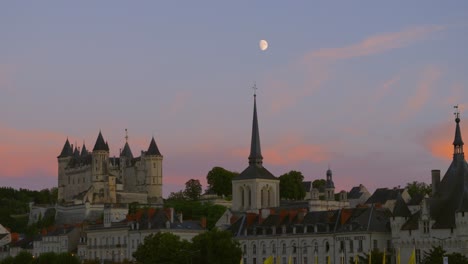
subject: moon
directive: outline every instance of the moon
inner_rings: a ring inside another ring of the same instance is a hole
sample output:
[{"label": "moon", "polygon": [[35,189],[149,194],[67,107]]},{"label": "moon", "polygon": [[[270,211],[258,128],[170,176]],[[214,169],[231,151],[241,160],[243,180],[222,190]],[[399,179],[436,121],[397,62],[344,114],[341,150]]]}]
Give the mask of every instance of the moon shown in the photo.
[{"label": "moon", "polygon": [[267,50],[268,46],[268,42],[265,40],[260,40],[259,42],[259,46],[260,50],[264,51]]}]

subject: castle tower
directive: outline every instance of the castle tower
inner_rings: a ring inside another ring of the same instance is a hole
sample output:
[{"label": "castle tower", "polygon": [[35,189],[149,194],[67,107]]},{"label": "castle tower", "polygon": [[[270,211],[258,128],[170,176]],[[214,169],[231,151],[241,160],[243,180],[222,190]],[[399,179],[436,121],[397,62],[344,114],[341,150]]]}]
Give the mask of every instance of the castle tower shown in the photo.
[{"label": "castle tower", "polygon": [[93,150],[92,155],[92,173],[93,177],[92,182],[102,182],[106,180],[107,170],[109,155],[109,148],[107,144],[104,140],[101,131],[100,131]]},{"label": "castle tower", "polygon": [[66,180],[66,175],[65,170],[71,159],[73,154],[73,150],[69,142],[68,137],[65,143],[59,156],[57,157],[58,161],[58,201],[61,201],[65,199],[64,193],[64,189],[67,183]]},{"label": "castle tower", "polygon": [[246,211],[279,206],[279,180],[265,168],[263,166],[263,158],[261,152],[259,129],[257,117],[256,98],[256,94],[254,94],[254,104],[252,130],[251,145],[250,154],[248,158],[249,162],[249,166],[240,174],[232,180],[232,191],[233,195],[232,208],[235,211]]},{"label": "castle tower", "polygon": [[331,201],[335,200],[335,188],[334,183],[332,179],[332,172],[330,168],[329,168],[326,173],[326,178],[325,193],[326,191],[325,197],[326,195],[326,200],[330,200]]},{"label": "castle tower", "polygon": [[162,198],[162,163],[163,157],[160,152],[155,141],[154,136],[151,141],[148,149],[145,155],[146,179],[145,179],[147,194],[148,192],[148,199],[150,203],[155,202],[157,198]]}]

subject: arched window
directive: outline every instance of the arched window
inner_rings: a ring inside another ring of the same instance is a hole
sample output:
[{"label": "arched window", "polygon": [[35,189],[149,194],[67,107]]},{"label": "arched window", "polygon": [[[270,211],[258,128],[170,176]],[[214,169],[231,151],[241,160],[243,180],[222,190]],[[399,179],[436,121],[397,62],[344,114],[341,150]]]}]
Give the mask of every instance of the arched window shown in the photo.
[{"label": "arched window", "polygon": [[252,206],[252,194],[250,188],[248,191],[248,204],[251,209]]},{"label": "arched window", "polygon": [[252,251],[254,255],[257,254],[256,246],[254,243],[252,250]]},{"label": "arched window", "polygon": [[241,195],[241,207],[245,207],[245,195],[244,188],[241,187],[241,191],[240,189]]}]

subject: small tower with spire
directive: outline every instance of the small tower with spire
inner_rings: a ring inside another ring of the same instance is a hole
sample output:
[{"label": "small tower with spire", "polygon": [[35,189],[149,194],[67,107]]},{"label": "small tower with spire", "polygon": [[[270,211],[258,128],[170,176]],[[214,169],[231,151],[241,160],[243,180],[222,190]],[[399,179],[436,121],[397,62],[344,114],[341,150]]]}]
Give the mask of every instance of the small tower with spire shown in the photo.
[{"label": "small tower with spire", "polygon": [[69,138],[67,138],[61,152],[57,158],[58,160],[58,201],[61,201],[65,199],[64,192],[65,187],[67,183],[66,178],[67,178],[66,173],[65,171],[73,155],[73,150],[68,139]]},{"label": "small tower with spire", "polygon": [[235,211],[252,211],[264,208],[279,207],[279,179],[277,178],[263,166],[263,158],[261,152],[260,138],[257,114],[255,86],[254,84],[254,100],[253,115],[250,153],[248,158],[249,166],[242,172],[232,180],[232,193],[233,197],[232,204],[232,209]]},{"label": "small tower with spire", "polygon": [[460,125],[460,115],[459,106],[457,105],[455,106],[454,107],[455,111],[454,113],[455,117],[456,127],[455,135],[453,144],[454,148],[454,158],[460,159],[464,159],[463,145],[464,145],[461,134]]},{"label": "small tower with spire", "polygon": [[145,184],[148,195],[148,201],[151,203],[158,202],[158,200],[162,199],[162,165],[163,157],[160,152],[153,135],[149,146],[144,156],[146,172]]},{"label": "small tower with spire", "polygon": [[331,167],[329,167],[326,173],[326,183],[325,188],[326,196],[326,200],[332,201],[335,200],[335,188],[334,183],[332,177],[332,172],[330,168]]},{"label": "small tower with spire", "polygon": [[104,139],[100,130],[97,139],[92,152],[92,182],[102,182],[106,180],[107,171],[109,158],[109,149],[108,145],[104,140]]}]

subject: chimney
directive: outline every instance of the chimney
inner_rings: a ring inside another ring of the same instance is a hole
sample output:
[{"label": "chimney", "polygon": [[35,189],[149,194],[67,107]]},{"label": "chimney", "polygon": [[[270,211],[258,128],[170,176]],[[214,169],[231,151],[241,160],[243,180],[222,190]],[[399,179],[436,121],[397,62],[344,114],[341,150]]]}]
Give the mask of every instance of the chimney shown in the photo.
[{"label": "chimney", "polygon": [[438,189],[440,182],[440,170],[433,170],[431,171],[432,179],[432,195],[434,196]]}]

